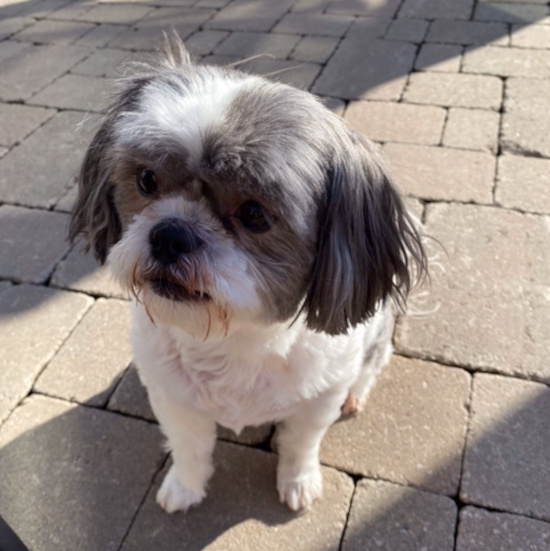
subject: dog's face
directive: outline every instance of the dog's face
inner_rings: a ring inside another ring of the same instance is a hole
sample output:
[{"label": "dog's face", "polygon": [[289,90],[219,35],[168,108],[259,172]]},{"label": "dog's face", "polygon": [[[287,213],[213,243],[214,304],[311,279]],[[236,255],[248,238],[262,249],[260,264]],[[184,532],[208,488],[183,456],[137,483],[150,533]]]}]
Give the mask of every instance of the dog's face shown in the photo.
[{"label": "dog's face", "polygon": [[89,149],[81,171],[78,197],[71,223],[71,238],[83,234],[101,262],[108,260],[117,279],[138,297],[154,320],[182,326],[197,336],[217,327],[226,332],[232,320],[245,319],[267,324],[293,319],[301,310],[310,328],[336,334],[366,319],[388,295],[409,289],[409,258],[422,268],[425,263],[420,240],[372,146],[351,131],[310,94],[232,70],[194,65],[179,41],[174,39],[167,47],[161,62],[124,81]]}]

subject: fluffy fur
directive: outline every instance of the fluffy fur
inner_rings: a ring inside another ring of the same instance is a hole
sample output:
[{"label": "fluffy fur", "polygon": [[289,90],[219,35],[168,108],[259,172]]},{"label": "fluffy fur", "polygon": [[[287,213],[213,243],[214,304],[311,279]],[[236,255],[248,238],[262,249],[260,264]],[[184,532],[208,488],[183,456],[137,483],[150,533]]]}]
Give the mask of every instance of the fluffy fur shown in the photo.
[{"label": "fluffy fur", "polygon": [[426,261],[419,236],[373,145],[355,133],[310,94],[234,70],[194,65],[178,38],[172,36],[156,63],[140,66],[134,75],[123,81],[84,159],[69,235],[83,235],[101,263],[107,260],[117,280],[134,295],[132,339],[135,363],[173,455],[173,464],[156,497],[166,511],[184,510],[202,500],[213,469],[211,457],[218,423],[239,432],[244,426],[276,421],[279,458],[277,485],[280,498],[295,510],[309,507],[321,494],[322,483],[318,457],[319,444],[328,427],[339,417],[344,402],[349,412],[361,406],[380,369],[390,359],[393,322],[390,298],[404,299],[415,277],[424,273]]}]

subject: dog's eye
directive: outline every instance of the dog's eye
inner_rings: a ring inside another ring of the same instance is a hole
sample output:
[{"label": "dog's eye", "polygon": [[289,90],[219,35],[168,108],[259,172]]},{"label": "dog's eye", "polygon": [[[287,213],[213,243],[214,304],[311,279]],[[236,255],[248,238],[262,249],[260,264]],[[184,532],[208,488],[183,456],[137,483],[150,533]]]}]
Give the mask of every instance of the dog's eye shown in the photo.
[{"label": "dog's eye", "polygon": [[140,193],[145,196],[149,196],[156,192],[158,186],[157,177],[153,170],[147,169],[140,169],[137,174],[136,179],[137,187]]},{"label": "dog's eye", "polygon": [[262,233],[267,231],[271,228],[271,224],[266,217],[261,206],[257,202],[251,201],[247,201],[241,205],[237,213],[237,217],[241,223],[248,231],[256,233]]}]

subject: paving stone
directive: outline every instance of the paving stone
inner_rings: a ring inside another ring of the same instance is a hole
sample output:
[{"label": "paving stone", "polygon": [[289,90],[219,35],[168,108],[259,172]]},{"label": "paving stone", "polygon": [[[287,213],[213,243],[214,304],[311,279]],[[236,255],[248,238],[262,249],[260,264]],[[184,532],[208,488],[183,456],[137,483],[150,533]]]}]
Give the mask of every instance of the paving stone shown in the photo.
[{"label": "paving stone", "polygon": [[480,48],[468,48],[464,55],[463,72],[468,73],[495,75],[506,77],[524,77],[541,79],[550,77],[550,51],[544,50],[520,48],[489,47]]},{"label": "paving stone", "polygon": [[512,46],[523,48],[533,48],[550,49],[550,26],[540,25],[531,25],[527,26],[519,25],[512,25],[511,42]]},{"label": "paving stone", "polygon": [[45,394],[84,404],[102,407],[106,404],[116,385],[131,361],[131,353],[128,334],[130,330],[128,302],[114,299],[99,299],[87,313],[39,377],[34,386],[35,391]]},{"label": "paving stone", "polygon": [[301,61],[321,63],[325,63],[333,53],[338,45],[339,39],[334,37],[320,36],[304,36],[292,52],[289,58]]},{"label": "paving stone", "polygon": [[293,5],[293,0],[279,0],[276,2],[251,2],[248,0],[235,0],[215,14],[204,26],[206,28],[235,31],[269,31],[283,16]]},{"label": "paving stone", "polygon": [[151,408],[146,389],[141,382],[135,366],[131,365],[123,375],[121,380],[110,398],[107,406],[109,410],[124,413],[124,414],[154,422],[158,422]]},{"label": "paving stone", "polygon": [[29,548],[50,551],[65,549],[116,551],[120,546],[154,474],[163,458],[158,428],[148,423],[92,408],[81,407],[40,396],[33,396],[22,404],[4,425],[0,433],[0,468],[11,475],[0,480],[1,501],[0,514],[8,522]]},{"label": "paving stone", "polygon": [[291,8],[291,12],[308,13],[324,13],[329,5],[333,0],[297,0]]},{"label": "paving stone", "polygon": [[455,503],[449,498],[381,481],[361,480],[358,484],[354,495],[341,551],[371,551],[385,549],[396,551],[422,550],[427,551],[452,551],[454,547],[454,535],[457,517],[457,508]]},{"label": "paving stone", "polygon": [[[357,17],[354,21],[346,34],[345,38],[358,41],[355,47],[363,49],[368,46],[368,42],[372,39],[381,38],[385,35],[392,21],[392,19],[380,17]],[[363,44],[366,40],[367,44]]]},{"label": "paving stone", "polygon": [[95,26],[92,30],[79,39],[75,44],[78,45],[89,48],[103,48],[107,45],[122,33],[130,27],[121,26],[121,25],[100,24]]},{"label": "paving stone", "polygon": [[56,44],[54,45],[30,46],[13,55],[3,62],[2,71],[3,77],[0,83],[0,99],[8,101],[26,100],[70,69],[89,54],[89,50],[83,47]]},{"label": "paving stone", "polygon": [[405,0],[398,13],[398,17],[403,17],[425,19],[448,19],[452,20],[459,19],[469,19],[473,8],[474,0]]},{"label": "paving stone", "polygon": [[[20,59],[29,52],[33,50],[33,47],[29,44],[22,43],[9,40],[5,40],[0,43],[0,61],[7,66],[8,62],[13,59]],[[12,65],[16,65],[15,61]]]},{"label": "paving stone", "polygon": [[498,174],[495,198],[498,204],[511,208],[515,208],[520,210],[550,214],[550,160],[530,157],[525,157],[510,155],[503,155],[498,158]]},{"label": "paving stone", "polygon": [[[222,8],[226,6],[232,1],[230,0],[200,0],[197,2],[193,1],[194,7],[209,8]],[[176,2],[179,0],[173,0]]]},{"label": "paving stone", "polygon": [[362,42],[352,39],[344,39],[315,83],[313,91],[321,95],[333,96],[345,99],[372,99],[395,100],[400,98],[406,83],[406,78],[413,65],[416,52],[416,48],[413,44],[384,41],[373,39]]},{"label": "paving stone", "polygon": [[536,2],[523,3],[519,2],[515,3],[478,2],[474,14],[474,19],[485,21],[494,21],[508,23],[539,23],[546,21],[550,12],[548,6],[540,5],[535,5]]},{"label": "paving stone", "polygon": [[445,43],[469,45],[480,45],[485,46],[490,44],[509,45],[508,25],[501,23],[490,23],[471,21],[460,21],[436,20],[431,23],[426,42]]},{"label": "paving stone", "polygon": [[386,17],[394,17],[396,12],[400,5],[400,0],[332,0],[328,5],[326,11],[328,13],[344,15],[363,16]]},{"label": "paving stone", "polygon": [[435,492],[453,495],[457,493],[460,477],[462,452],[465,439],[468,415],[466,410],[470,389],[470,376],[463,370],[440,366],[436,364],[394,356],[389,364],[380,374],[363,411],[356,416],[336,423],[329,429],[321,445],[321,461],[325,464],[344,471],[374,478],[378,478]]},{"label": "paving stone", "polygon": [[440,142],[446,117],[446,110],[438,107],[414,105],[402,103],[386,102],[351,102],[345,112],[345,118],[353,129],[375,141],[380,142],[390,141],[423,144],[439,144]]},{"label": "paving stone", "polygon": [[78,19],[80,15],[84,13],[94,5],[88,2],[83,2],[61,1],[56,9],[44,15],[50,19],[70,21]]},{"label": "paving stone", "polygon": [[0,208],[0,270],[0,277],[22,282],[42,283],[49,277],[58,261],[68,252],[69,247],[66,241],[66,230],[68,222],[68,216],[63,213],[58,213],[3,204]]},{"label": "paving stone", "polygon": [[496,155],[498,147],[498,140],[500,115],[494,111],[456,108],[450,108],[444,134],[443,141],[444,146],[468,149],[488,151]]},{"label": "paving stone", "polygon": [[416,43],[422,42],[426,34],[429,25],[428,21],[416,19],[395,19],[392,23],[385,37],[386,40],[392,40]]},{"label": "paving stone", "polygon": [[224,41],[215,48],[214,54],[239,57],[244,58],[261,54],[268,54],[277,58],[285,59],[300,40],[299,36],[288,34],[275,34],[252,32],[234,32],[227,37]]},{"label": "paving stone", "polygon": [[35,22],[33,18],[17,17],[11,17],[0,20],[0,40],[3,40],[17,33]]},{"label": "paving stone", "polygon": [[226,38],[229,36],[229,32],[213,30],[208,30],[204,31],[199,31],[194,34],[185,41],[185,44],[190,53],[194,55],[207,55],[211,54],[215,47]]},{"label": "paving stone", "polygon": [[283,17],[273,30],[274,33],[294,34],[305,35],[320,35],[338,37],[342,37],[346,32],[354,19],[350,16],[343,15],[313,14],[289,13]]},{"label": "paving stone", "polygon": [[8,104],[0,103],[0,119],[3,123],[0,127],[0,144],[5,146],[10,147],[22,141],[37,128],[44,123],[55,114],[54,110],[15,104]]},{"label": "paving stone", "polygon": [[544,433],[550,411],[550,389],[543,384],[486,374],[477,374],[474,379],[471,418],[465,455],[461,495],[465,502],[532,516],[546,520],[550,520],[550,465],[548,461],[550,450],[548,439],[541,437]]},{"label": "paving stone", "polygon": [[90,4],[90,8],[76,14],[75,20],[86,21],[97,23],[120,24],[125,25],[134,24],[141,20],[150,13],[155,11],[153,7],[149,6],[134,4],[102,4],[96,5]]},{"label": "paving stone", "polygon": [[350,478],[329,468],[322,468],[324,488],[323,498],[304,514],[298,515],[279,502],[275,486],[276,455],[262,451],[223,442],[218,442],[214,456],[216,471],[211,482],[208,494],[204,501],[184,514],[168,515],[156,504],[154,497],[162,477],[158,477],[138,515],[120,551],[135,551],[156,548],[166,551],[185,549],[191,551],[206,549],[212,550],[235,551],[245,549],[277,550],[282,549],[313,549],[320,551],[338,549],[346,521],[347,511],[354,486]]},{"label": "paving stone", "polygon": [[463,107],[499,110],[502,100],[502,83],[500,79],[492,76],[422,72],[412,74],[407,88],[404,95],[404,100],[412,103],[429,104],[453,107]]},{"label": "paving stone", "polygon": [[489,154],[484,152],[460,150],[452,148],[405,144],[389,143],[384,146],[384,152],[391,162],[401,187],[406,193],[422,199],[484,203],[492,203],[492,194],[496,165],[495,158]]},{"label": "paving stone", "polygon": [[[136,61],[139,55],[135,53],[125,50],[104,48],[97,51],[73,68],[71,74],[83,75],[89,77],[107,77],[111,78],[123,76],[125,64],[131,61]],[[99,81],[103,85],[105,93],[113,84],[103,81]]]},{"label": "paving stone", "polygon": [[[0,295],[0,345],[2,352],[0,356],[0,375],[2,382],[0,389],[0,423],[5,420],[10,412],[30,391],[35,379],[45,365],[51,358],[94,301],[90,298],[80,294],[57,291],[43,287],[22,284],[5,289]],[[5,480],[11,478],[11,472],[9,477],[1,477]],[[3,449],[0,459],[5,454]]]},{"label": "paving stone", "polygon": [[415,69],[422,71],[446,72],[457,73],[460,71],[463,47],[458,45],[432,44],[422,44],[421,48],[415,63]]},{"label": "paving stone", "polygon": [[48,20],[41,20],[32,25],[27,27],[15,36],[15,40],[20,40],[43,44],[54,43],[69,44],[73,43],[88,32],[94,28],[94,25],[85,23]]},{"label": "paving stone", "polygon": [[544,522],[520,516],[505,513],[493,512],[469,506],[461,509],[456,551],[472,551],[476,550],[493,551],[517,551],[521,549],[532,551],[546,551],[550,546],[550,525]]},{"label": "paving stone", "polygon": [[547,246],[550,228],[546,217],[529,215],[491,207],[451,204],[432,204],[427,206],[425,218],[425,232],[441,243],[433,253],[431,294],[419,305],[409,301],[415,311],[426,312],[425,316],[409,316],[399,320],[395,340],[399,352],[472,368],[545,381],[550,381],[550,367],[546,359],[550,351],[550,294],[547,287],[550,276],[550,253]]},{"label": "paving stone", "polygon": [[83,119],[83,113],[66,111],[57,114],[38,129],[20,145],[12,149],[0,162],[0,200],[29,206],[50,207],[60,199],[74,183],[74,176],[83,157],[89,131],[76,129]]},{"label": "paving stone", "polygon": [[107,103],[112,86],[112,82],[107,79],[72,74],[68,74],[61,77],[28,100],[32,104],[42,105],[50,107],[56,107],[62,109],[67,109],[97,112],[101,111]]},{"label": "paving stone", "polygon": [[[19,6],[16,13],[20,16],[25,16],[32,17],[36,19],[42,19],[61,7],[67,4],[70,0],[42,0],[38,2],[19,2]],[[5,8],[2,9],[2,14],[8,16],[8,13],[5,13]]]},{"label": "paving stone", "polygon": [[550,81],[531,79],[519,79],[509,78],[506,83],[505,101],[501,135],[501,145],[503,150],[515,153],[526,154],[546,157],[550,157],[550,134],[548,130],[550,126]]}]

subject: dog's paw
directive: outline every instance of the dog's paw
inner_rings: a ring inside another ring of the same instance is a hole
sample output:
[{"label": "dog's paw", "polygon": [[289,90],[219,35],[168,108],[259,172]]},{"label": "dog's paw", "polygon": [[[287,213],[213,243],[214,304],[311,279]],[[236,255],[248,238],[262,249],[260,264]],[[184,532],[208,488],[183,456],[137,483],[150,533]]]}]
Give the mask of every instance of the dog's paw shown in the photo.
[{"label": "dog's paw", "polygon": [[341,408],[341,413],[346,416],[352,416],[357,414],[361,412],[366,404],[367,396],[366,394],[359,398],[353,395],[350,390],[345,401]]},{"label": "dog's paw", "polygon": [[161,486],[157,493],[156,498],[157,503],[168,513],[172,513],[180,510],[185,512],[188,508],[201,502],[207,493],[204,488],[199,491],[186,489],[179,482],[173,465],[165,477]]},{"label": "dog's paw", "polygon": [[322,494],[322,475],[318,465],[300,473],[296,476],[286,476],[283,472],[279,472],[277,485],[280,501],[287,504],[292,510],[296,511],[309,508]]}]

